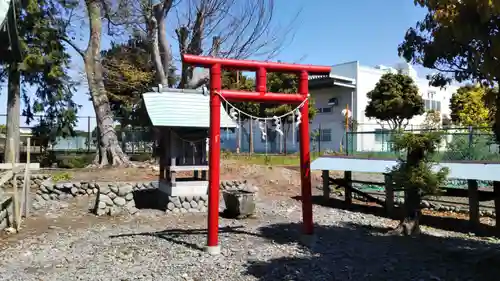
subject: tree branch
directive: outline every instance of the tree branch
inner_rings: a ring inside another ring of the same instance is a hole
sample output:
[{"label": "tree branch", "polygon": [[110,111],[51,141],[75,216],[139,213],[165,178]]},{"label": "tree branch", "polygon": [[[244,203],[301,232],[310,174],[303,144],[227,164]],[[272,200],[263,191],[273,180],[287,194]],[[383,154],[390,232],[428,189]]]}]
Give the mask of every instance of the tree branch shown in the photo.
[{"label": "tree branch", "polygon": [[71,40],[64,36],[59,39],[71,46],[80,56],[85,57],[85,51],[84,51],[80,48]]}]

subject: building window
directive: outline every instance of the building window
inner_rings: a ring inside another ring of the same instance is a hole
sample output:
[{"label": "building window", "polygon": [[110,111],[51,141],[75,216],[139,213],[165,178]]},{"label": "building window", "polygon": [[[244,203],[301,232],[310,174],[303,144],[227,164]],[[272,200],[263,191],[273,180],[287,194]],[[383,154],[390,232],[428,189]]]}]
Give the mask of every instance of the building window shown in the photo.
[{"label": "building window", "polygon": [[441,101],[426,99],[424,99],[425,109],[427,111],[433,110],[436,111],[441,111]]},{"label": "building window", "polygon": [[322,108],[317,108],[317,112],[320,113],[331,113],[333,111],[332,108],[333,107],[326,107]]},{"label": "building window", "polygon": [[319,140],[322,142],[330,142],[332,139],[332,130],[330,129],[321,129],[319,132]]},{"label": "building window", "polygon": [[436,92],[434,91],[428,91],[427,94],[427,98],[432,100],[433,99],[435,98],[436,94]]}]

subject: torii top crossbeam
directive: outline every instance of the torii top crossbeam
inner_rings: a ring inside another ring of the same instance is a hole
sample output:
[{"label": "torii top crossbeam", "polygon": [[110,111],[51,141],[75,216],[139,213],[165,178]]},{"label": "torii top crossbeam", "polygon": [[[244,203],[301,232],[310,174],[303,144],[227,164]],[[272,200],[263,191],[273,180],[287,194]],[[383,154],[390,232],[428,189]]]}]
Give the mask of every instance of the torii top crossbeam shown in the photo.
[{"label": "torii top crossbeam", "polygon": [[223,68],[226,67],[231,69],[240,70],[256,71],[261,68],[265,69],[269,72],[276,72],[297,73],[305,71],[309,74],[322,75],[329,74],[332,68],[328,66],[305,65],[276,62],[269,62],[250,60],[241,60],[212,57],[200,56],[185,54],[183,56],[183,61],[188,64],[201,67],[210,67],[216,64],[220,64]]}]

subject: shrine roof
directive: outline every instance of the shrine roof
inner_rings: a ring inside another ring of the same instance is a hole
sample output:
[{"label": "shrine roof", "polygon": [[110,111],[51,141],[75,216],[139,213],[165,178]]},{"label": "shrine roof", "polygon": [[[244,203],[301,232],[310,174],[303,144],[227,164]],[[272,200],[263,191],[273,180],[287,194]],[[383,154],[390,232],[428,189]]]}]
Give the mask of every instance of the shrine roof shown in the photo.
[{"label": "shrine roof", "polygon": [[[143,99],[149,116],[153,126],[172,127],[182,127],[205,128],[209,128],[209,113],[210,109],[209,102],[209,94],[204,94],[202,90],[182,89],[164,88],[159,92],[151,92],[143,94]],[[221,104],[221,128],[236,128],[236,122],[232,120]]]}]

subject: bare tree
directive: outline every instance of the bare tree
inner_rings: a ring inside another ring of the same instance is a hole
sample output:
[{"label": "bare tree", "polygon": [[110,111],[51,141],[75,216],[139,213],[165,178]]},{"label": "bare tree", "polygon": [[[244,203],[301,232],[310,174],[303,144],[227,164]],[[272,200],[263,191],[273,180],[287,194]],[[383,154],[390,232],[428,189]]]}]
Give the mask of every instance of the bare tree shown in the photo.
[{"label": "bare tree", "polygon": [[[272,58],[286,46],[287,40],[293,38],[294,24],[298,16],[298,11],[292,21],[283,27],[277,23],[274,16],[275,8],[274,0],[181,0],[177,2],[170,0],[161,0],[149,10],[143,5],[142,9],[146,25],[147,37],[151,44],[152,55],[157,71],[157,82],[164,85],[168,85],[168,80],[173,62],[172,48],[167,39],[168,30],[171,30],[172,37],[176,39],[179,54],[210,55],[235,58],[262,57],[266,59]],[[193,67],[183,64],[182,63],[179,88],[197,88],[208,81],[208,73],[198,76],[193,75]]]},{"label": "bare tree", "polygon": [[[110,6],[102,0],[86,0],[79,3],[75,1],[75,7],[72,9],[61,10],[61,19],[67,20],[67,26],[66,37],[61,39],[74,48],[77,53],[82,57],[91,100],[95,111],[97,122],[97,126],[99,133],[98,138],[98,152],[94,161],[95,166],[126,166],[130,164],[128,157],[122,150],[117,137],[113,124],[113,117],[109,102],[103,82],[103,70],[101,62],[101,44],[103,28],[103,18],[109,19],[108,22],[112,23],[112,11]],[[75,27],[71,28],[71,24],[80,23],[76,16],[82,14],[79,8],[83,8],[87,17],[89,35],[87,45],[85,49],[80,48],[74,40]],[[120,11],[120,6],[124,3],[120,3],[117,10]]]}]

